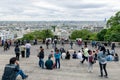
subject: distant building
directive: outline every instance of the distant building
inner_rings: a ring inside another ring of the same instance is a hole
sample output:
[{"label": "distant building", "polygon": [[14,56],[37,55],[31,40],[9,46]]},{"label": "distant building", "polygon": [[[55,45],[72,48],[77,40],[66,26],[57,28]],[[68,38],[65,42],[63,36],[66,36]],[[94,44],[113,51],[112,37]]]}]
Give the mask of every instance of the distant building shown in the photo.
[{"label": "distant building", "polygon": [[99,32],[103,29],[105,28],[103,27],[93,27],[92,33],[93,32]]},{"label": "distant building", "polygon": [[82,29],[86,29],[93,32],[98,32],[102,30],[103,28],[104,30],[104,27],[98,26],[88,25],[90,26],[83,26]]},{"label": "distant building", "polygon": [[14,34],[13,34],[9,31],[4,30],[0,30],[0,39],[3,40],[10,39],[14,39]]},{"label": "distant building", "polygon": [[67,30],[59,29],[61,28],[56,28],[56,31],[55,29],[54,35],[57,35],[59,38],[68,39],[70,34],[69,33]]}]

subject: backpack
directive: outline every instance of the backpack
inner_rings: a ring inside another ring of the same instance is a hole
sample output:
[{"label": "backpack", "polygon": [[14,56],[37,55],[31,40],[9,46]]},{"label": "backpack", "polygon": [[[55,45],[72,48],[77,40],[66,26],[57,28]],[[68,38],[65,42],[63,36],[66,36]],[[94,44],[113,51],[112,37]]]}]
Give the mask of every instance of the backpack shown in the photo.
[{"label": "backpack", "polygon": [[89,62],[93,64],[94,64],[94,60],[93,56],[89,56]]}]

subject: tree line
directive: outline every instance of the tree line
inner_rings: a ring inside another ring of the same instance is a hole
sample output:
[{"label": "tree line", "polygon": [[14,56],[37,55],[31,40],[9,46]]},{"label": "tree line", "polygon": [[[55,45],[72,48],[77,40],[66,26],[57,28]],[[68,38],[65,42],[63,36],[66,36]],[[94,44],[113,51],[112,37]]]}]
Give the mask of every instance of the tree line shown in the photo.
[{"label": "tree line", "polygon": [[[106,25],[106,29],[100,30],[102,31],[95,33],[97,32],[92,32],[88,30],[85,29],[81,30],[75,30],[71,33],[70,38],[71,39],[82,38],[84,40],[90,40],[105,41],[111,41],[120,42],[120,11],[118,11],[114,16],[110,16],[112,17],[107,21]],[[39,39],[43,39],[51,37],[52,38],[54,37],[53,32],[49,29],[45,29],[47,30],[39,30],[32,32],[29,33],[24,35],[22,39],[28,40]],[[58,26],[50,26],[54,29],[52,30],[55,31],[55,28]]]}]

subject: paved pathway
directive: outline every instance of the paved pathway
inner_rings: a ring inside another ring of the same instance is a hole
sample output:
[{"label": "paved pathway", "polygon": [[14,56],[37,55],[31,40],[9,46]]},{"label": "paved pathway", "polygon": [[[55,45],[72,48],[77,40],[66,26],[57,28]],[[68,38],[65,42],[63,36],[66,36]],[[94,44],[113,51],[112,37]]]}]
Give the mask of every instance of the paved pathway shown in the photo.
[{"label": "paved pathway", "polygon": [[[21,68],[22,69],[26,72],[25,73],[29,75],[29,77],[25,80],[105,80],[107,79],[105,78],[100,78],[98,77],[99,73],[99,68],[98,61],[95,65],[94,63],[94,68],[93,73],[88,73],[87,70],[87,63],[85,62],[84,64],[80,64],[80,63],[79,59],[72,60],[74,59],[66,60],[61,60],[61,68],[59,69],[50,70],[42,69],[38,66],[38,62],[39,60],[36,55],[37,55],[37,48],[38,50],[40,45],[35,45],[37,46],[32,46],[31,53],[31,54],[30,58],[20,58],[20,61],[19,61]],[[108,72],[109,76],[109,78],[107,80],[120,80],[120,62],[108,62],[107,67]],[[2,47],[1,49],[0,47],[0,78],[1,80],[1,76],[2,76],[5,64],[7,64],[8,63],[10,58],[16,55],[14,53],[14,49],[12,46],[11,49],[8,51],[4,52]],[[45,48],[45,59],[43,60],[47,60],[47,56],[50,52],[51,48],[52,50],[51,46],[50,49],[46,49],[47,48],[43,45],[41,45]],[[78,51],[78,50],[82,48],[80,48],[74,45],[74,50]],[[116,48],[116,52],[119,53],[119,56],[120,56],[120,52],[119,52],[120,48]],[[69,45],[65,45],[67,46],[63,46],[68,50],[70,49]],[[18,75],[17,80],[22,80],[20,76],[19,77]],[[60,47],[60,45],[57,46]],[[90,45],[89,48],[91,48]]]}]

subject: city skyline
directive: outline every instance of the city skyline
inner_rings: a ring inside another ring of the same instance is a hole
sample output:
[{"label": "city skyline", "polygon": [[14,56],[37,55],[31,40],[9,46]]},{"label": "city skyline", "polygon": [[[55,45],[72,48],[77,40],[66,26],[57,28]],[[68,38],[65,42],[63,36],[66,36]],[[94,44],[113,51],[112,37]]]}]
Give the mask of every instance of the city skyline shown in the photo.
[{"label": "city skyline", "polygon": [[1,1],[0,2],[0,21],[57,21],[61,20],[70,21],[105,21],[103,20],[108,19],[112,16],[117,12],[120,10],[119,0],[98,0],[100,1],[94,0],[60,0],[61,1],[55,0],[3,0]]}]

